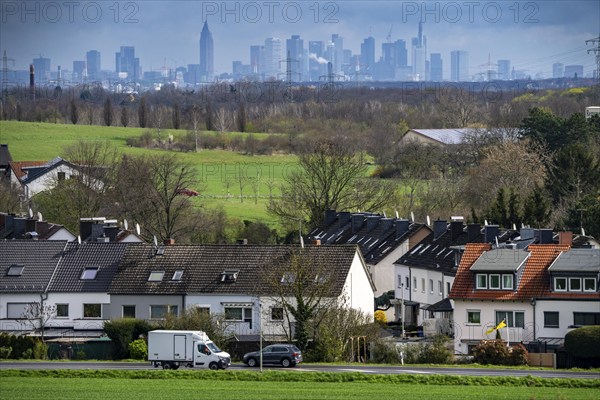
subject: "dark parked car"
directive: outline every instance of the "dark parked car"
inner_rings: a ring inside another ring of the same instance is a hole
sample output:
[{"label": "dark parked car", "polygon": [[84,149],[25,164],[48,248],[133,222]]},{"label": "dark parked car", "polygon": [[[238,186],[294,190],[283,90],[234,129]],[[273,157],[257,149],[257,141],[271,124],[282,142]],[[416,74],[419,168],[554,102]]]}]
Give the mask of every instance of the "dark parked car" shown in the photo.
[{"label": "dark parked car", "polygon": [[[302,355],[299,348],[292,344],[277,344],[273,345],[270,345],[263,348],[263,364],[276,364],[281,365],[284,367],[292,367],[303,361],[302,360]],[[249,366],[252,367],[258,366],[260,362],[260,351],[256,351],[245,354],[242,361]]]}]

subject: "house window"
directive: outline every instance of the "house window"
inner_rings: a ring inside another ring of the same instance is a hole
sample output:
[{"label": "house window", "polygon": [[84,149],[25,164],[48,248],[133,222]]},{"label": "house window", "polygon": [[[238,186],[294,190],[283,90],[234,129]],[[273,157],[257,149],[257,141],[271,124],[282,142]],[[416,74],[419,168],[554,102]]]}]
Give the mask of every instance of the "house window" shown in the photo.
[{"label": "house window", "polygon": [[571,278],[573,277],[569,278],[569,291],[581,291],[582,289],[581,282],[581,278]]},{"label": "house window", "polygon": [[415,277],[413,277],[413,291],[417,291],[417,278]]},{"label": "house window", "polygon": [[558,277],[554,278],[554,291],[567,291],[567,279],[563,277]]},{"label": "house window", "polygon": [[422,290],[421,288],[422,293],[425,293],[426,289],[426,287],[425,278],[421,278],[421,286]]},{"label": "house window", "polygon": [[150,305],[150,319],[164,319],[167,315],[178,316],[178,305]]},{"label": "house window", "polygon": [[295,274],[291,272],[285,272],[282,277],[281,279],[281,283],[286,284],[290,284],[294,283],[295,279]]},{"label": "house window", "polygon": [[513,327],[524,328],[524,312],[520,311],[496,311],[496,325],[505,320],[508,327]]},{"label": "house window", "polygon": [[489,279],[489,289],[500,289],[500,275],[498,274],[490,274]]},{"label": "house window", "polygon": [[446,296],[448,296],[451,290],[451,284],[450,282],[446,282]]},{"label": "house window", "polygon": [[544,312],[544,327],[549,328],[559,328],[559,312]]},{"label": "house window", "polygon": [[227,283],[232,283],[236,282],[239,272],[240,271],[224,271],[221,273],[221,277],[220,282]]},{"label": "house window", "polygon": [[15,264],[10,266],[7,272],[7,276],[21,276],[23,272],[24,268],[24,265],[19,265]]},{"label": "house window", "polygon": [[7,303],[7,318],[12,319],[23,319],[27,308],[29,304],[30,303]]},{"label": "house window", "polygon": [[596,290],[596,278],[583,278],[583,288],[584,292],[595,292]]},{"label": "house window", "polygon": [[271,320],[274,321],[283,321],[284,317],[284,311],[282,307],[272,307],[271,310]]},{"label": "house window", "polygon": [[64,172],[58,172],[57,175],[58,181],[62,181],[65,180],[66,176],[66,173]]},{"label": "house window", "polygon": [[101,304],[97,303],[93,303],[95,304],[83,304],[83,317],[86,318],[101,318],[101,311],[102,309]]},{"label": "house window", "polygon": [[477,274],[476,277],[476,288],[479,289],[487,289],[487,275],[485,274]]},{"label": "house window", "polygon": [[402,276],[400,275],[398,275],[398,288],[402,288]]},{"label": "house window", "polygon": [[80,279],[85,280],[94,280],[96,277],[99,268],[97,267],[86,267],[83,271],[81,275]]},{"label": "house window", "polygon": [[584,312],[574,312],[574,325],[579,326],[600,325],[600,313]]},{"label": "house window", "polygon": [[245,322],[250,324],[249,328],[252,329],[252,308],[248,307],[225,307],[225,320],[230,321]]},{"label": "house window", "polygon": [[467,310],[467,322],[468,324],[472,324],[479,325],[480,323],[480,310]]},{"label": "house window", "polygon": [[174,281],[180,281],[182,278],[183,272],[185,271],[181,270],[176,270],[173,275],[171,280]]},{"label": "house window", "polygon": [[513,285],[513,278],[514,278],[512,274],[503,274],[502,277],[502,289],[505,290],[513,290],[514,286]]},{"label": "house window", "polygon": [[405,278],[405,286],[406,284],[405,290],[409,290],[410,288],[410,279],[407,275]]},{"label": "house window", "polygon": [[69,316],[69,304],[56,304],[56,317],[59,318],[68,318]]},{"label": "house window", "polygon": [[438,280],[438,287],[439,295],[442,296],[443,296],[443,285],[441,280]]},{"label": "house window", "polygon": [[429,279],[429,285],[430,293],[433,294],[434,288],[434,283],[433,279]]},{"label": "house window", "polygon": [[153,282],[158,282],[162,281],[165,271],[152,271],[149,276],[148,281]]},{"label": "house window", "polygon": [[136,306],[134,305],[123,305],[122,308],[122,317],[125,318],[136,318]]}]

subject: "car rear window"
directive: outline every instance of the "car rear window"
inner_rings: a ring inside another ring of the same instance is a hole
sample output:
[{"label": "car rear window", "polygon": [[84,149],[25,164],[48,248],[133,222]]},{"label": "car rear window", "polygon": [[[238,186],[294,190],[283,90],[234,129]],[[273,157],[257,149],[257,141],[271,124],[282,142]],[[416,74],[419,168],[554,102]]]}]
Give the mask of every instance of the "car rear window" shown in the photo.
[{"label": "car rear window", "polygon": [[300,349],[295,346],[291,346],[291,350],[294,352],[300,352]]}]

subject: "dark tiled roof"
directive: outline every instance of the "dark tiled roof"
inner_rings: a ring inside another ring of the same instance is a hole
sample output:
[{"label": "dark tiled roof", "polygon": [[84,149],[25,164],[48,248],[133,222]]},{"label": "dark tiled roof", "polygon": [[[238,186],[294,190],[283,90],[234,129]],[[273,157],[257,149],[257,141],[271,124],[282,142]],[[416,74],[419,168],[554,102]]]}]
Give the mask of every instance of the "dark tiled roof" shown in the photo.
[{"label": "dark tiled roof", "polygon": [[[114,275],[124,254],[127,245],[122,243],[98,243],[93,242],[81,244],[73,243],[68,244],[54,276],[49,286],[49,291],[58,292],[107,292],[111,284]],[[81,279],[82,273],[86,267],[98,267],[98,271],[96,275],[95,279]]]},{"label": "dark tiled roof", "polygon": [[[278,271],[282,275],[289,267],[289,261],[292,253],[299,251],[298,246],[218,245],[181,245],[165,246],[163,255],[156,255],[156,250],[153,246],[144,244],[129,244],[122,262],[109,290],[110,294],[182,294],[189,293],[240,294],[261,294],[265,290],[262,282],[261,271]],[[357,250],[356,246],[324,246],[307,246],[299,252],[304,257],[308,257],[313,264],[326,265],[328,269],[334,273],[334,284],[331,290],[340,294]],[[239,271],[235,282],[229,283],[220,282],[224,271]],[[165,271],[161,282],[148,282],[151,271]],[[172,281],[173,273],[178,270],[184,270],[180,281]]]},{"label": "dark tiled roof", "polygon": [[[0,292],[5,293],[41,293],[45,291],[60,259],[63,251],[66,245],[66,241],[43,241],[21,240],[12,240],[8,241],[0,241]],[[6,276],[10,266],[15,264],[20,265],[25,265],[21,276]]]},{"label": "dark tiled roof", "polygon": [[20,181],[24,179],[27,175],[27,168],[33,167],[37,167],[42,168],[48,161],[10,161],[9,164],[16,178]]},{"label": "dark tiled roof", "polygon": [[[320,227],[309,233],[308,239],[318,239],[324,244],[354,244],[358,245],[366,262],[372,265],[376,264],[404,242],[425,226],[425,224],[413,223],[395,218],[387,218],[379,214],[369,213],[354,213],[344,220],[340,213],[336,213],[335,217]],[[405,223],[406,230],[398,230],[398,223]]]}]

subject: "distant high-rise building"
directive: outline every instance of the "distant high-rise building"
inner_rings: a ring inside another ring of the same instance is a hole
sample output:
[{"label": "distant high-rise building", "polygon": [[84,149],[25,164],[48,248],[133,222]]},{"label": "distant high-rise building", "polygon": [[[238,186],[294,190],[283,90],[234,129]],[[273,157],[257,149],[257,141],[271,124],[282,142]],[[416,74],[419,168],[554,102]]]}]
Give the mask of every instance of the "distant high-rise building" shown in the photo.
[{"label": "distant high-rise building", "polygon": [[553,78],[560,78],[564,77],[564,64],[560,63],[554,63],[553,66]]},{"label": "distant high-rise building", "polygon": [[364,39],[363,43],[361,44],[360,65],[360,72],[368,74],[373,74],[373,69],[375,62],[375,40],[372,36]]},{"label": "distant high-rise building", "polygon": [[406,43],[404,40],[399,39],[394,42],[394,57],[395,67],[406,67],[408,64],[408,59]]},{"label": "distant high-rise building", "polygon": [[303,67],[304,65],[304,42],[299,35],[292,35],[291,38],[286,40],[286,73],[289,67],[290,77],[291,81],[298,82],[307,79],[304,76],[305,72]]},{"label": "distant high-rise building", "polygon": [[135,48],[132,46],[120,46],[120,52],[115,53],[116,72],[120,78],[125,79],[131,82],[138,82],[140,74],[139,59],[135,57]]},{"label": "distant high-rise building", "polygon": [[331,46],[329,48],[329,61],[331,61],[333,66],[333,74],[343,74],[343,63],[344,55],[343,42],[343,38],[336,34],[332,34]]},{"label": "distant high-rise building", "polygon": [[461,81],[469,81],[469,73],[468,56],[468,52],[456,50],[451,52],[451,80],[456,82]]},{"label": "distant high-rise building", "polygon": [[250,69],[251,73],[256,79],[261,80],[263,79],[264,59],[264,46],[258,45],[250,46]]},{"label": "distant high-rise building", "polygon": [[510,60],[503,59],[497,61],[498,69],[498,74],[497,78],[500,80],[509,80],[510,78],[511,69],[510,64]]},{"label": "distant high-rise building", "polygon": [[35,75],[35,80],[36,84],[45,83],[49,80],[51,67],[51,61],[49,58],[45,58],[40,56],[40,57],[33,59],[33,63]]},{"label": "distant high-rise building", "polygon": [[280,65],[280,61],[282,61],[282,46],[281,39],[277,38],[268,38],[265,40],[264,53],[264,80],[275,79],[281,79],[280,72],[281,72]]},{"label": "distant high-rise building", "polygon": [[186,74],[184,75],[184,79],[187,84],[194,85],[194,86],[202,82],[200,78],[201,74],[200,73],[200,65],[198,64],[188,64]]},{"label": "distant high-rise building", "polygon": [[423,34],[422,26],[422,22],[419,22],[418,35],[417,37],[412,39],[412,57],[413,79],[420,81],[425,80],[427,74],[426,69],[426,57],[427,51],[426,38]]},{"label": "distant high-rise building", "polygon": [[212,34],[208,27],[207,21],[205,21],[204,25],[201,32],[199,44],[200,54],[199,58],[201,79],[205,82],[211,82],[214,78],[214,47]]},{"label": "distant high-rise building", "polygon": [[566,65],[564,68],[564,77],[569,78],[582,78],[584,75],[584,70],[583,65]]},{"label": "distant high-rise building", "polygon": [[309,77],[310,81],[314,82],[318,82],[321,78],[325,76],[327,72],[327,62],[330,61],[326,58],[325,49],[325,45],[323,41],[309,41],[308,48],[308,56],[309,60],[308,64],[309,72]]},{"label": "distant high-rise building", "polygon": [[73,61],[73,69],[72,67],[73,80],[80,82],[82,82],[85,69],[86,69],[86,62],[84,61]]},{"label": "distant high-rise building", "polygon": [[443,62],[440,53],[431,53],[430,58],[430,80],[436,82],[441,82],[443,79]]},{"label": "distant high-rise building", "polygon": [[95,80],[99,79],[99,75],[101,68],[101,56],[99,51],[95,50],[91,50],[86,53],[86,62],[87,78],[90,80]]}]

